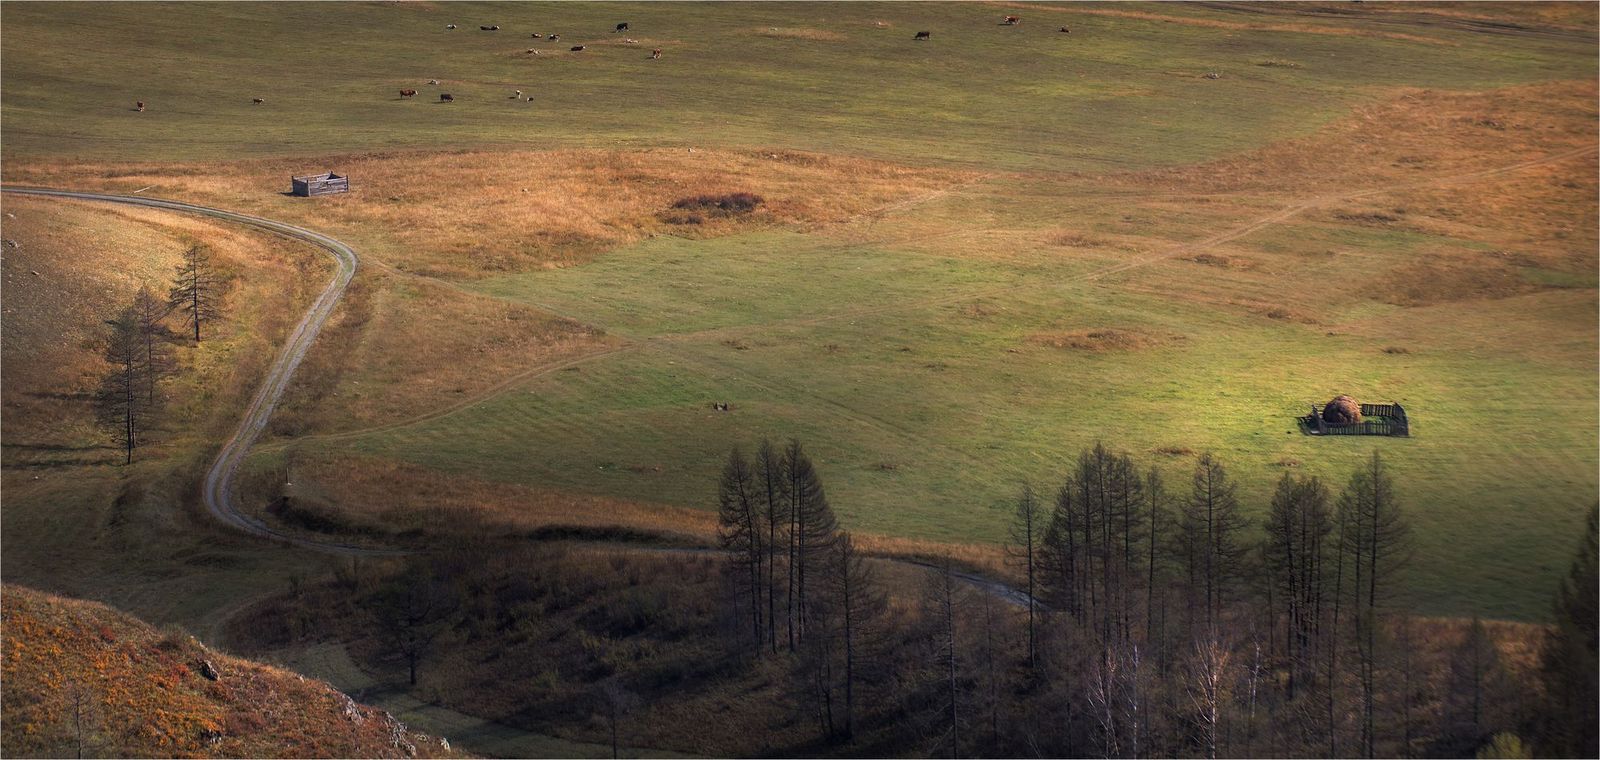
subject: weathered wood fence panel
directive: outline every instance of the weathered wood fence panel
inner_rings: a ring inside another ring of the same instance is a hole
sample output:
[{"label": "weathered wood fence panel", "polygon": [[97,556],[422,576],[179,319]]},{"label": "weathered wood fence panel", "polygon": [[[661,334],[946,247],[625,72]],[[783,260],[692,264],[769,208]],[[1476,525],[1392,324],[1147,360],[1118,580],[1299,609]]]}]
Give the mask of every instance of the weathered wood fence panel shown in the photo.
[{"label": "weathered wood fence panel", "polygon": [[323,174],[292,177],[293,191],[294,195],[305,197],[348,192],[349,188],[348,177],[329,172]]}]

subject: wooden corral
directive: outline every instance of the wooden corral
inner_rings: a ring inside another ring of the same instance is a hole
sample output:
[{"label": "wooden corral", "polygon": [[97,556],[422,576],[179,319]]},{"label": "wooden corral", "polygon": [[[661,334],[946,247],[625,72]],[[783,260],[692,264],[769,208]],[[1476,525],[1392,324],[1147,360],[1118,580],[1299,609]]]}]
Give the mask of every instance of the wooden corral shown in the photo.
[{"label": "wooden corral", "polygon": [[1409,436],[1409,422],[1406,412],[1400,404],[1370,404],[1362,403],[1361,408],[1362,421],[1348,424],[1326,423],[1318,405],[1312,403],[1310,415],[1298,418],[1302,428],[1309,435],[1356,435]]},{"label": "wooden corral", "polygon": [[348,192],[349,188],[348,177],[328,172],[322,174],[292,177],[293,195],[305,197]]}]

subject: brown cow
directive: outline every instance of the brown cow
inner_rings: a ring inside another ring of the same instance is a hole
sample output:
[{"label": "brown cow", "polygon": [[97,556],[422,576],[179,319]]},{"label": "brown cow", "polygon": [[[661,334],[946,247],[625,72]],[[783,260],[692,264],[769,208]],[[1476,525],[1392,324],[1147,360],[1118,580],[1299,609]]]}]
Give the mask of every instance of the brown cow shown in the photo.
[{"label": "brown cow", "polygon": [[142,101],[136,101],[136,109],[138,112],[142,112],[146,109],[146,104]]},{"label": "brown cow", "polygon": [[1005,25],[1017,25],[1020,21],[1020,16],[1009,15],[1004,17],[1002,24]]},{"label": "brown cow", "polygon": [[414,89],[400,89],[399,93],[402,98],[409,98],[414,97],[418,92]]},{"label": "brown cow", "polygon": [[252,102],[255,104],[263,104],[265,99],[259,98],[253,98]]},{"label": "brown cow", "polygon": [[651,57],[652,61],[660,58],[663,50],[659,49],[653,49]]},{"label": "brown cow", "polygon": [[453,95],[448,93],[440,93],[440,102],[453,102]]}]

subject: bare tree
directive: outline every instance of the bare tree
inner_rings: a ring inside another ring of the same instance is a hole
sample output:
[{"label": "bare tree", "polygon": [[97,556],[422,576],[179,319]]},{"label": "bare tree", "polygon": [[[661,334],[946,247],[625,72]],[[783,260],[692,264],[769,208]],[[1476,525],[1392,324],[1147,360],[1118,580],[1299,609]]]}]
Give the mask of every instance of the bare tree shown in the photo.
[{"label": "bare tree", "polygon": [[749,462],[738,449],[733,448],[723,471],[718,490],[719,542],[722,548],[730,553],[735,577],[736,596],[747,596],[753,649],[759,654],[762,642],[762,614],[761,599],[762,587],[763,535],[755,476]]},{"label": "bare tree", "polygon": [[847,738],[853,735],[855,724],[857,682],[864,663],[868,661],[876,647],[882,616],[887,607],[886,598],[874,574],[859,554],[849,533],[845,532],[839,536],[832,549],[833,569],[831,579],[833,595],[838,601],[844,661],[845,734]]},{"label": "bare tree", "polygon": [[960,707],[963,696],[962,661],[957,625],[966,604],[965,594],[955,573],[952,562],[946,556],[929,575],[923,591],[923,613],[932,625],[935,668],[940,674],[943,708],[943,729],[936,744],[946,744],[951,758],[960,757],[963,720]]},{"label": "bare tree", "polygon": [[[786,476],[783,470],[783,458],[768,440],[763,440],[757,454],[756,463],[758,487],[763,496],[762,515],[765,519],[767,532],[765,545],[766,551],[765,567],[766,571],[767,629],[771,652],[777,652],[777,599],[779,592],[776,570],[780,557],[780,541],[789,541],[788,527],[792,517],[789,511]],[[789,619],[792,645],[792,615]],[[786,563],[785,570],[786,577],[791,571]]]},{"label": "bare tree", "polygon": [[173,359],[170,345],[176,337],[163,321],[171,310],[170,306],[159,299],[145,286],[136,295],[132,305],[132,310],[138,325],[138,333],[143,345],[142,383],[148,404],[155,404],[158,384],[173,373],[176,365]]},{"label": "bare tree", "polygon": [[1027,639],[1026,660],[1029,670],[1033,671],[1037,665],[1037,652],[1035,626],[1036,612],[1036,566],[1039,545],[1044,533],[1044,520],[1041,508],[1030,486],[1024,483],[1010,527],[1011,542],[1008,548],[1012,559],[1024,570],[1027,613]]},{"label": "bare tree", "polygon": [[605,679],[600,688],[599,701],[607,724],[610,741],[612,758],[618,758],[620,754],[619,730],[622,719],[640,703],[636,694],[622,685],[616,677]]},{"label": "bare tree", "polygon": [[425,566],[413,563],[402,573],[390,579],[375,594],[369,607],[383,640],[403,658],[407,664],[410,684],[416,686],[418,666],[430,651],[435,640],[445,629],[459,601],[455,591],[444,582],[432,576]]},{"label": "bare tree", "polygon": [[1333,528],[1327,489],[1317,478],[1295,478],[1286,473],[1279,481],[1265,523],[1266,535],[1263,547],[1268,590],[1280,607],[1272,612],[1274,619],[1280,614],[1286,619],[1285,647],[1289,666],[1286,690],[1289,699],[1294,699],[1296,687],[1307,680],[1319,634],[1322,602],[1326,587],[1325,571],[1326,539]]},{"label": "bare tree", "polygon": [[195,343],[201,342],[202,325],[221,316],[220,301],[222,295],[223,281],[214,270],[209,254],[202,246],[194,245],[184,252],[182,262],[178,267],[169,296],[170,305],[183,316],[186,325],[192,326]]},{"label": "bare tree", "polygon": [[111,367],[102,380],[95,398],[96,418],[100,425],[112,433],[113,439],[125,450],[125,463],[131,463],[133,450],[139,445],[148,426],[153,423],[158,411],[159,398],[153,393],[146,393],[145,346],[139,330],[138,317],[131,306],[106,323],[110,329],[107,336],[104,357]]},{"label": "bare tree", "polygon": [[1408,555],[1408,528],[1399,509],[1392,480],[1378,453],[1374,453],[1355,473],[1339,500],[1340,520],[1350,528],[1344,534],[1343,550],[1350,554],[1353,564],[1352,611],[1354,615],[1362,704],[1360,739],[1365,757],[1376,757],[1377,636],[1381,613],[1387,606],[1389,587]]},{"label": "bare tree", "polygon": [[1225,707],[1230,699],[1228,688],[1231,678],[1233,650],[1217,631],[1195,640],[1189,658],[1185,686],[1193,714],[1193,718],[1198,734],[1197,738],[1207,758],[1215,758],[1219,755]]}]

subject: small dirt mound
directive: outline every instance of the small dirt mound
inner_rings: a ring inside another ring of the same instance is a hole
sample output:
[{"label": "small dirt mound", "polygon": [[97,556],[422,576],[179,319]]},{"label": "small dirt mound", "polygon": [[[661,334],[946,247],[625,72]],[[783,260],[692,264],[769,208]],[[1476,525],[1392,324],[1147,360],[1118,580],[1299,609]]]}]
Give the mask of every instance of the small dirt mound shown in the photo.
[{"label": "small dirt mound", "polygon": [[1350,424],[1362,422],[1361,408],[1359,403],[1349,395],[1340,395],[1331,400],[1325,407],[1322,413],[1323,421],[1329,424]]},{"label": "small dirt mound", "polygon": [[1080,350],[1097,352],[1134,350],[1156,346],[1165,341],[1159,337],[1137,332],[1108,328],[1078,331],[1050,333],[1037,333],[1028,337],[1028,341],[1033,344],[1055,348]]}]

